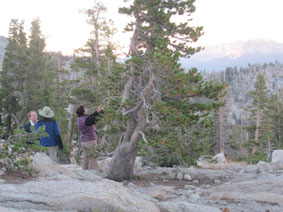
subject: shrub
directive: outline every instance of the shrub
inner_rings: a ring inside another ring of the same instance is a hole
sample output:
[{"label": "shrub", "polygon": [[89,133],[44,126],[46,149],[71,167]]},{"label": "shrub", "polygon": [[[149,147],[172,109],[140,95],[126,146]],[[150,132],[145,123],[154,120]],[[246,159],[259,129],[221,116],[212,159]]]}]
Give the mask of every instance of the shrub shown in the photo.
[{"label": "shrub", "polygon": [[46,151],[47,149],[39,145],[39,137],[49,136],[48,135],[43,127],[36,132],[32,131],[32,133],[27,133],[23,130],[16,130],[14,135],[10,136],[7,141],[0,146],[0,163],[8,170],[19,170],[23,172],[27,172],[28,174],[32,175],[33,171],[32,164],[32,160],[31,156],[38,152]]}]

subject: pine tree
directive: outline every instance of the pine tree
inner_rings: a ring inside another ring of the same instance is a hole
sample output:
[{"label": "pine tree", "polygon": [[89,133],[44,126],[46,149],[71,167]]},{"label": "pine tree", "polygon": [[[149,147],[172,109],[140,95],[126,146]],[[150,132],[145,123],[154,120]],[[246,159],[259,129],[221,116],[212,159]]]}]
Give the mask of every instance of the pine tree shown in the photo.
[{"label": "pine tree", "polygon": [[259,74],[258,73],[257,78],[257,79],[255,83],[255,90],[250,91],[248,94],[252,99],[253,100],[252,104],[248,109],[251,114],[251,120],[253,121],[255,129],[254,145],[253,146],[252,153],[255,153],[257,150],[257,146],[259,145],[259,141],[261,124],[263,113],[266,107],[267,101],[267,88],[265,79],[263,75]]},{"label": "pine tree", "polygon": [[52,86],[50,95],[53,99],[52,104],[53,109],[56,110],[56,118],[58,122],[62,136],[63,141],[66,141],[66,149],[70,150],[71,148],[74,122],[73,118],[74,108],[74,102],[73,97],[71,94],[72,89],[75,87],[77,82],[70,77],[73,73],[69,70],[64,68],[72,59],[68,56],[63,56],[60,51],[56,53],[50,53],[51,63],[51,71],[52,69],[51,76],[52,82],[51,86]]},{"label": "pine tree", "polygon": [[280,95],[281,94],[277,95],[274,94],[269,98],[265,109],[263,115],[262,125],[262,129],[261,130],[263,135],[261,141],[263,147],[262,151],[266,152],[268,158],[273,150],[278,149],[282,149],[283,145],[281,137],[282,133],[282,109],[282,101],[280,101]]},{"label": "pine tree", "polygon": [[103,40],[105,30],[105,26],[109,25],[108,24],[107,21],[105,17],[106,8],[101,1],[94,1],[94,5],[92,9],[88,9],[84,11],[83,11],[87,16],[87,22],[92,28],[92,34],[93,36],[89,41],[87,45],[92,49],[91,54],[93,58],[92,61],[94,66],[92,70],[94,72],[91,74],[92,84],[94,88],[100,83],[96,78],[102,77],[101,76],[101,43]]},{"label": "pine tree", "polygon": [[27,63],[27,41],[26,36],[23,30],[23,26],[24,22],[19,23],[18,20],[13,19],[10,24],[9,31],[8,44],[5,50],[4,60],[3,60],[1,76],[0,80],[1,86],[2,112],[4,114],[3,118],[5,128],[6,136],[11,135],[15,127],[14,124],[16,124],[18,129],[20,126],[20,117],[21,106],[23,102],[23,95],[22,91],[24,87],[26,67]]},{"label": "pine tree", "polygon": [[27,76],[26,83],[24,91],[25,95],[25,108],[27,112],[31,110],[36,110],[43,106],[52,106],[52,92],[53,94],[52,88],[54,76],[54,72],[52,71],[50,57],[45,51],[46,44],[45,43],[45,39],[41,32],[40,21],[39,19],[34,19],[31,24],[32,24],[30,31],[29,44],[29,49],[28,51],[29,55],[29,59]]},{"label": "pine tree", "polygon": [[[225,154],[224,151],[225,147],[224,149],[225,143],[225,127],[224,122],[225,110],[224,106],[221,106],[219,109],[219,136],[220,148],[220,152],[224,154]],[[219,100],[224,101],[223,97]],[[225,93],[224,91],[223,96],[225,96],[226,92]]]},{"label": "pine tree", "polygon": [[78,98],[79,102],[83,103],[84,102],[94,102],[96,94],[95,89],[99,83],[100,79],[96,79],[101,77],[101,66],[102,52],[101,54],[102,49],[101,45],[103,26],[106,22],[104,15],[106,11],[106,9],[102,3],[98,1],[94,1],[94,5],[92,9],[87,9],[82,12],[87,15],[87,22],[93,29],[90,37],[84,47],[79,49],[75,51],[76,57],[72,66],[73,70],[76,70],[80,72],[84,72],[84,73],[80,81],[80,85],[73,90],[73,94]]},{"label": "pine tree", "polygon": [[113,151],[113,147],[119,140],[117,130],[120,126],[119,122],[119,113],[117,112],[120,106],[122,85],[123,81],[121,76],[124,70],[121,64],[116,62],[115,48],[115,44],[110,41],[116,30],[112,21],[105,18],[106,9],[101,2],[95,1],[93,8],[84,11],[87,17],[87,21],[93,30],[85,46],[75,51],[75,58],[71,68],[81,73],[83,73],[74,89],[72,89],[72,94],[75,98],[74,104],[84,104],[89,108],[89,112],[95,110],[99,104],[103,104],[105,110],[104,119],[99,122],[97,128],[100,129],[104,126],[99,134],[101,138],[97,149],[105,151]]},{"label": "pine tree", "polygon": [[283,89],[281,89],[279,90],[278,101],[279,103],[277,108],[278,114],[278,119],[276,121],[277,130],[276,131],[276,137],[278,141],[278,145],[280,148],[281,150],[283,147]]},{"label": "pine tree", "polygon": [[[120,12],[134,17],[135,21],[129,24],[125,30],[133,31],[130,46],[130,58],[127,62],[127,79],[122,97],[123,114],[127,121],[127,128],[121,139],[121,142],[116,149],[109,165],[110,169],[108,174],[108,178],[119,181],[130,178],[133,174],[133,169],[140,140],[148,143],[147,134],[153,125],[157,130],[153,132],[157,141],[160,137],[160,142],[169,143],[174,143],[177,139],[178,143],[183,143],[180,139],[180,133],[188,127],[199,122],[204,125],[210,123],[209,112],[218,105],[217,101],[223,88],[222,84],[214,84],[211,82],[205,82],[195,68],[186,73],[180,66],[179,61],[180,56],[188,57],[201,49],[189,47],[190,42],[195,42],[202,34],[202,27],[192,27],[188,26],[189,21],[185,20],[195,11],[194,1],[186,1],[180,0],[172,2],[160,0],[136,0],[127,8],[121,8]],[[177,23],[173,21],[177,17],[181,17],[184,22]],[[182,155],[182,148],[175,151],[178,155]],[[202,97],[205,99],[197,99],[197,97]]]}]

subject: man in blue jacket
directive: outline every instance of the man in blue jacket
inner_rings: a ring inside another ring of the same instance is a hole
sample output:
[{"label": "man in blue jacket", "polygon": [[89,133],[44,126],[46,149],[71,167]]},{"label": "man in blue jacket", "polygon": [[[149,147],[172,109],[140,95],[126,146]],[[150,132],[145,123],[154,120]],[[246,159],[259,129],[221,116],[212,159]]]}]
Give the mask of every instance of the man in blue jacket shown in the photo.
[{"label": "man in blue jacket", "polygon": [[59,128],[57,123],[56,120],[52,119],[53,115],[54,117],[54,112],[52,111],[50,107],[46,106],[41,110],[39,110],[39,116],[40,114],[43,118],[36,123],[35,127],[35,131],[37,131],[39,127],[41,127],[45,126],[45,131],[48,135],[49,136],[40,138],[40,145],[47,147],[48,147],[48,155],[51,160],[57,163],[58,162],[57,151],[56,147],[58,146],[59,149],[63,149],[63,145],[61,137]]}]

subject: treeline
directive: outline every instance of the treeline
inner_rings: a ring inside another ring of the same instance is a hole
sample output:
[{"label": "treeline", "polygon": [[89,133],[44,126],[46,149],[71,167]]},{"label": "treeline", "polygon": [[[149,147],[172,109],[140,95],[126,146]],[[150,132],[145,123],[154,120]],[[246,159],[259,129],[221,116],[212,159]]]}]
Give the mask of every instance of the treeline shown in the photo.
[{"label": "treeline", "polygon": [[[186,70],[182,69],[179,62],[180,57],[189,57],[202,48],[193,48],[189,44],[196,41],[203,34],[202,27],[191,27],[189,17],[195,10],[193,2],[181,0],[172,2],[147,0],[143,1],[135,1],[128,7],[120,8],[120,13],[134,17],[134,21],[128,24],[125,30],[133,33],[129,44],[130,48],[128,58],[124,63],[119,63],[114,52],[116,45],[111,42],[115,29],[112,21],[105,17],[106,9],[101,2],[95,2],[93,9],[84,10],[87,20],[93,30],[85,46],[74,52],[74,60],[70,66],[70,70],[63,70],[62,55],[45,52],[45,39],[40,30],[40,22],[37,18],[33,21],[28,39],[23,29],[23,24],[16,20],[11,21],[7,48],[5,54],[0,81],[1,85],[1,115],[2,137],[6,138],[14,133],[14,129],[22,127],[26,119],[26,115],[29,110],[37,110],[43,106],[49,106],[54,110],[69,154],[78,138],[78,133],[76,132],[74,110],[78,104],[84,104],[90,112],[94,110],[102,103],[105,107],[105,113],[98,126],[100,139],[98,143],[100,155],[111,155],[109,178],[116,180],[126,179],[132,176],[136,155],[140,154],[160,165],[166,166],[195,164],[195,160],[201,155],[212,153],[215,144],[214,137],[215,131],[213,115],[224,104],[221,98],[225,95],[223,83],[204,80],[202,76],[196,69]],[[71,72],[77,72],[79,77],[73,80],[65,80]],[[182,17],[182,22],[174,22],[176,17]]]}]

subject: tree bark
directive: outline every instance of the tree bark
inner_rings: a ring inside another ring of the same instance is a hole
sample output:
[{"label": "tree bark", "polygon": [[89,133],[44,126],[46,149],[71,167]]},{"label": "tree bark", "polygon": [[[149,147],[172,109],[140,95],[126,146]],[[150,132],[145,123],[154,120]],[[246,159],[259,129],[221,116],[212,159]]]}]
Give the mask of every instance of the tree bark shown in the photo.
[{"label": "tree bark", "polygon": [[219,126],[220,134],[220,153],[223,153],[224,155],[224,107],[222,107],[224,106],[220,107],[220,128]]},{"label": "tree bark", "polygon": [[130,179],[128,178],[133,175],[133,170],[135,162],[137,150],[137,148],[130,143],[125,141],[126,142],[121,143],[121,144],[115,151],[111,161],[109,165],[110,167],[107,177],[109,179],[114,180],[120,182],[126,179]]},{"label": "tree bark", "polygon": [[[149,98],[151,89],[152,89],[155,79],[154,75],[151,73],[150,78],[145,87],[141,88],[140,89],[138,100],[139,101],[134,109],[130,111],[131,118],[128,120],[126,132],[124,133],[123,138],[121,143],[115,151],[113,156],[109,165],[109,171],[107,177],[110,179],[117,181],[122,181],[128,179],[132,176],[138,147],[138,143],[145,129],[146,125],[146,112],[145,112],[147,105],[147,99]],[[128,81],[125,86],[125,89],[123,95],[123,102],[129,97],[130,93],[130,89],[132,89],[133,79],[132,77],[129,77]],[[127,112],[124,113],[127,114]]]},{"label": "tree bark", "polygon": [[[261,112],[259,108],[257,108],[257,115],[256,126],[255,137],[255,141],[258,142],[259,138],[259,132],[261,117]],[[256,153],[257,149],[257,147],[258,146],[254,145],[252,151],[253,154]]]},{"label": "tree bark", "polygon": [[108,178],[116,181],[120,181],[128,179],[133,175],[133,170],[134,166],[138,147],[138,143],[145,129],[146,125],[146,115],[145,111],[146,105],[146,99],[149,97],[151,88],[152,88],[154,80],[154,76],[152,74],[147,84],[140,93],[140,101],[142,102],[136,109],[136,110],[131,113],[131,119],[128,120],[127,125],[127,129],[123,137],[123,141],[115,151],[110,163],[109,166]]},{"label": "tree bark", "polygon": [[269,160],[271,153],[271,143],[269,135],[267,139],[268,143],[268,147],[267,160]]},{"label": "tree bark", "polygon": [[132,118],[128,121],[127,125],[127,129],[125,133],[124,134],[123,139],[121,143],[115,151],[113,156],[109,165],[109,171],[107,177],[108,178],[117,181],[122,181],[130,178],[133,174],[133,170],[135,162],[137,150],[137,145],[140,138],[140,134],[137,132],[140,124],[134,119],[136,118]]},{"label": "tree bark", "polygon": [[69,150],[71,150],[72,146],[72,142],[73,130],[74,121],[73,123],[74,107],[74,106],[75,105],[71,104],[71,108],[70,110],[71,112],[70,117],[68,121],[68,128],[67,133],[68,131],[67,140],[67,145]]},{"label": "tree bark", "polygon": [[16,124],[18,130],[19,128],[20,130],[20,122],[15,114],[11,113],[10,113]]}]

